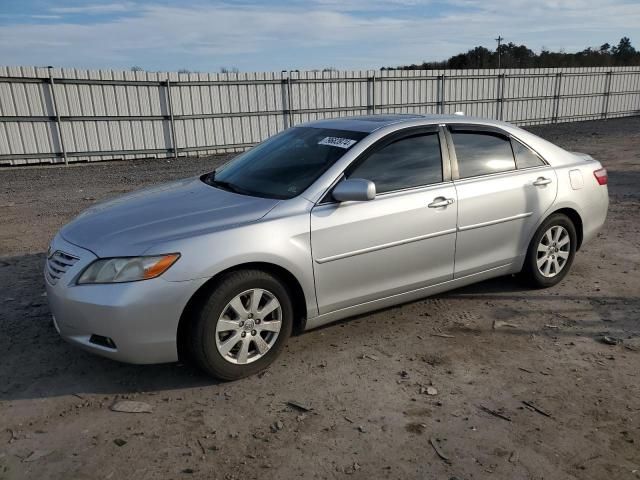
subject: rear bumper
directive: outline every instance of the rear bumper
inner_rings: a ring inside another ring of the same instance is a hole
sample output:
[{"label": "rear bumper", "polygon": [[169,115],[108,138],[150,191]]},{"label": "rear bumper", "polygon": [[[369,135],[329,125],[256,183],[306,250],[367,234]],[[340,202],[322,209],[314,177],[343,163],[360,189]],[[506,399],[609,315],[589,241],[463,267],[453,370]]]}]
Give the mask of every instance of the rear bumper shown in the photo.
[{"label": "rear bumper", "polygon": [[[63,339],[92,353],[127,363],[146,364],[171,362],[178,360],[177,345],[177,330],[180,317],[189,299],[204,281],[170,282],[159,278],[138,282],[97,285],[77,285],[75,281],[84,268],[96,258],[93,254],[65,241],[58,236],[52,244],[52,250],[60,250],[78,257],[78,261],[53,285],[45,275],[45,282],[49,305],[54,318],[54,324]],[[92,335],[110,338],[115,345],[113,349],[90,340]]]},{"label": "rear bumper", "polygon": [[586,207],[583,216],[583,238],[582,245],[584,245],[594,238],[604,225],[607,216],[609,204],[608,186],[596,186],[590,193],[589,202]]}]

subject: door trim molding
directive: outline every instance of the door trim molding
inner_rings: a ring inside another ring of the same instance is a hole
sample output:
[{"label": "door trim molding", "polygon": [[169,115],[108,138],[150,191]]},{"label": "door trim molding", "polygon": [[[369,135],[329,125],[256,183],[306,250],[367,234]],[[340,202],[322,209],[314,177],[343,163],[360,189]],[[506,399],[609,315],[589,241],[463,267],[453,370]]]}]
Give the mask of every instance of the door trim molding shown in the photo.
[{"label": "door trim molding", "polygon": [[490,226],[497,224],[511,221],[519,219],[527,218],[533,214],[533,212],[524,213],[498,219],[479,223],[465,226],[459,226],[457,231],[466,231],[483,227]]},{"label": "door trim molding", "polygon": [[346,258],[372,252],[390,248],[407,244],[437,237],[454,233],[456,233],[456,228],[449,229],[419,236],[396,241],[374,246],[348,252],[326,257],[314,259],[316,263],[321,264]]},{"label": "door trim molding", "polygon": [[366,313],[383,308],[403,303],[412,301],[432,295],[457,288],[484,280],[490,278],[499,276],[510,273],[514,273],[519,268],[517,263],[510,263],[455,279],[428,286],[378,299],[324,313],[306,320],[305,331],[345,318]]}]

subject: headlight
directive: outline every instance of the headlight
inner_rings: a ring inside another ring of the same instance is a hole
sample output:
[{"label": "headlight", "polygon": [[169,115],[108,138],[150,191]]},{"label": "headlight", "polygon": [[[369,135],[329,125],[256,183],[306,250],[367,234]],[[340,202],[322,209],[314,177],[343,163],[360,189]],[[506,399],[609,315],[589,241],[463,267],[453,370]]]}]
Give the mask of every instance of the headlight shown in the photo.
[{"label": "headlight", "polygon": [[101,259],[96,260],[86,268],[77,281],[78,284],[89,284],[130,282],[149,279],[157,277],[163,273],[173,265],[179,258],[180,254],[176,253],[158,256],[132,257]]}]

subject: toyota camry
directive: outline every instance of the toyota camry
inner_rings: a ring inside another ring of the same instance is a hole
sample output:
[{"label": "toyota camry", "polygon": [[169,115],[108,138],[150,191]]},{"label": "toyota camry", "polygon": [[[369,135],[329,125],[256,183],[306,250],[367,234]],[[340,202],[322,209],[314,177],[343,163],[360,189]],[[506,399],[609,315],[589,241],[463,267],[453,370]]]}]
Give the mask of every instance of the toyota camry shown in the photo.
[{"label": "toyota camry", "polygon": [[508,123],[462,116],[380,115],[321,120],[289,128],[204,175],[142,190],[91,207],[61,229],[51,243],[45,266],[46,287],[56,329],[64,339],[91,352],[120,361],[142,364],[169,362],[188,357],[213,376],[229,381],[263,370],[279,355],[292,332],[308,330],[343,318],[406,302],[501,275],[519,273],[534,288],[551,287],[567,276],[577,251],[595,236],[604,223],[608,207],[607,172],[598,161],[585,154],[570,152]]}]

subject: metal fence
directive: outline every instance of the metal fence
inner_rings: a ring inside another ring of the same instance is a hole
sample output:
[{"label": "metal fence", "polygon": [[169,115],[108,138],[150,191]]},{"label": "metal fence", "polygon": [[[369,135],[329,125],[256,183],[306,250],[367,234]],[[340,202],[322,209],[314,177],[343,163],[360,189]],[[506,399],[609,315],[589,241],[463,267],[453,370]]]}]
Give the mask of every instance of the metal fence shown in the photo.
[{"label": "metal fence", "polygon": [[451,113],[462,111],[469,115],[495,118],[523,125],[640,115],[640,70],[636,67],[556,69],[390,71],[246,73],[230,74],[187,74],[20,67],[0,67],[0,164],[11,165],[156,157],[173,157],[243,150],[287,127],[315,119],[349,115],[383,113]]}]

